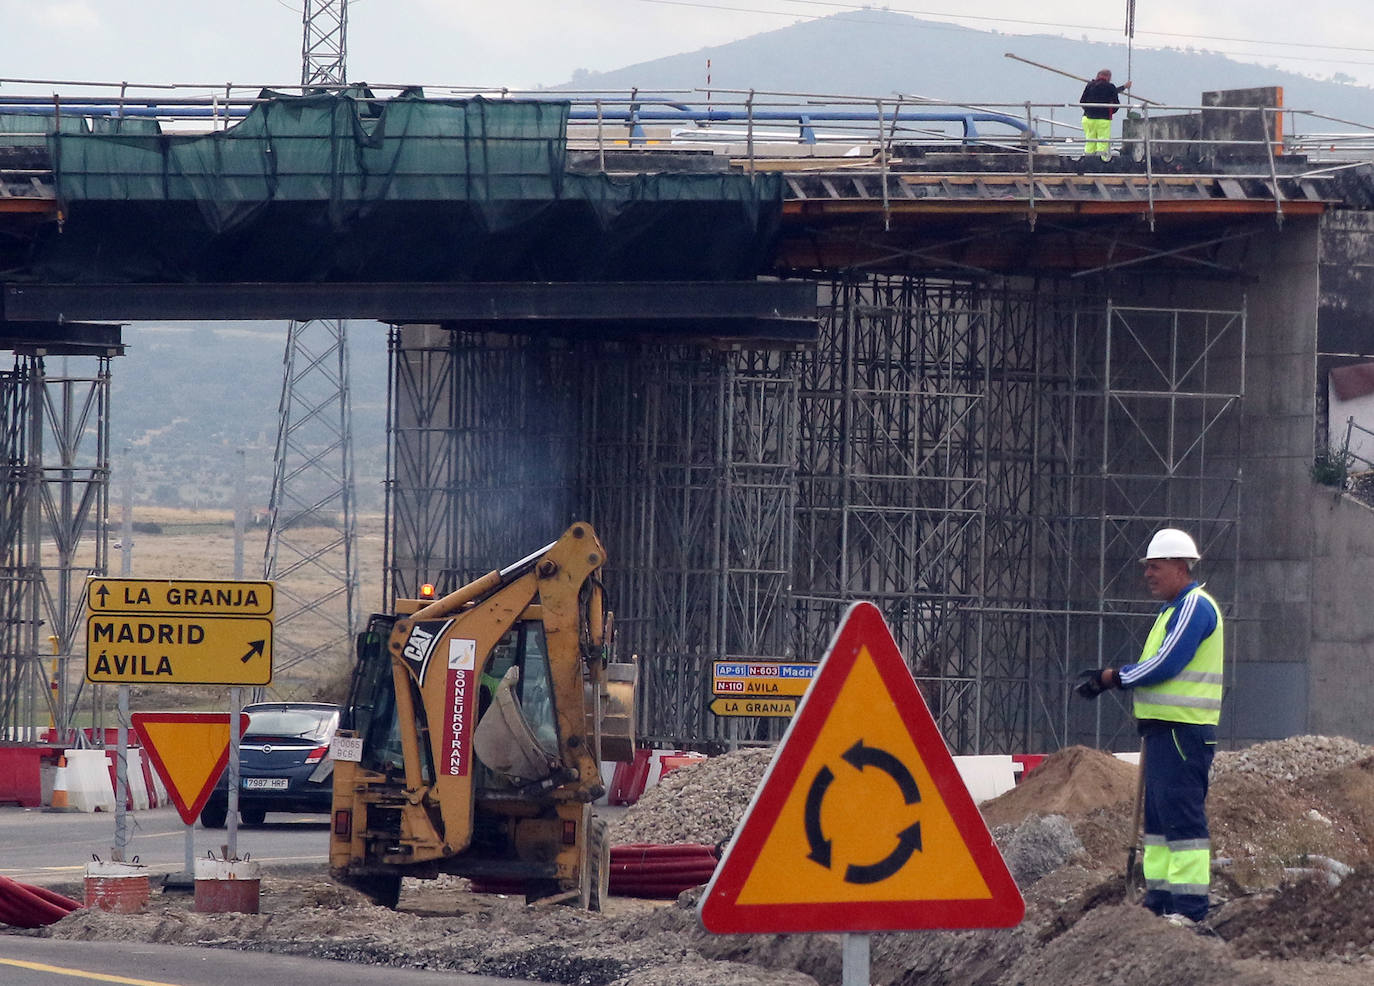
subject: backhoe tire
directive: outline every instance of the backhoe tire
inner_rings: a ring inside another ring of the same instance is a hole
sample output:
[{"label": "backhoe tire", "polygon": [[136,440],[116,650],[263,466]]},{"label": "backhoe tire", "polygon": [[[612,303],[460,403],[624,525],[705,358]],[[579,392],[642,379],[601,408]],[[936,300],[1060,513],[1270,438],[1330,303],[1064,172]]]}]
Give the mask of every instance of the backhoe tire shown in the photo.
[{"label": "backhoe tire", "polygon": [[248,827],[257,827],[261,826],[265,823],[266,809],[258,808],[240,809],[240,817],[244,825]]},{"label": "backhoe tire", "polygon": [[203,827],[207,829],[222,829],[226,827],[227,819],[227,807],[216,804],[207,804],[201,811],[200,820]]},{"label": "backhoe tire", "polygon": [[387,873],[348,877],[347,883],[369,898],[375,905],[394,910],[398,906],[402,883],[402,878],[400,874]]},{"label": "backhoe tire", "polygon": [[609,835],[607,822],[600,818],[593,818],[590,824],[587,849],[587,864],[589,872],[589,886],[588,909],[593,912],[601,912],[609,898],[610,852]]}]

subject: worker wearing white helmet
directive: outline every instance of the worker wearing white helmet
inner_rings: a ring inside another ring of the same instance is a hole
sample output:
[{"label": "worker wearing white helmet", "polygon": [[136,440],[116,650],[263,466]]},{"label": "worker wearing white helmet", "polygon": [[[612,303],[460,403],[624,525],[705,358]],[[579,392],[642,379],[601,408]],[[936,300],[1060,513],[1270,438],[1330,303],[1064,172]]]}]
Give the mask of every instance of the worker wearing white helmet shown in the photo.
[{"label": "worker wearing white helmet", "polygon": [[1150,595],[1164,603],[1136,664],[1085,671],[1077,692],[1090,699],[1110,688],[1131,689],[1143,746],[1145,846],[1144,850],[1145,906],[1162,915],[1178,915],[1195,922],[1206,916],[1210,881],[1210,836],[1204,807],[1223,694],[1223,627],[1219,605],[1193,577],[1192,568],[1201,558],[1194,541],[1186,532],[1168,527],[1155,533],[1141,562]]}]

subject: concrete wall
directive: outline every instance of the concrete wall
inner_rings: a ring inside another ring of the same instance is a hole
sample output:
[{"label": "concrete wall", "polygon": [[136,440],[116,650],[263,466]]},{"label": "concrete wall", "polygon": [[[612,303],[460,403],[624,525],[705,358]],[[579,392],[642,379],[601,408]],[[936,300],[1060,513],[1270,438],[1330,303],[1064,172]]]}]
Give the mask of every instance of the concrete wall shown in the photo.
[{"label": "concrete wall", "polygon": [[1374,583],[1374,510],[1334,490],[1313,484],[1309,490],[1309,512],[1313,522],[1311,606],[1311,638],[1307,676],[1309,708],[1306,732],[1345,736],[1366,743],[1374,743],[1374,718],[1371,714],[1367,683],[1371,657],[1374,653],[1374,610],[1370,598],[1370,588]]},{"label": "concrete wall", "polygon": [[1271,220],[1262,221],[1230,260],[1246,272],[1243,281],[1173,280],[1147,288],[1138,300],[1168,306],[1247,310],[1245,383],[1239,434],[1224,435],[1207,453],[1220,474],[1229,453],[1242,474],[1237,584],[1232,584],[1220,561],[1210,570],[1205,559],[1200,574],[1231,615],[1227,628],[1232,669],[1221,728],[1224,745],[1233,747],[1307,732],[1309,723],[1308,662],[1313,643],[1314,541],[1312,466],[1316,415],[1320,235],[1317,220],[1289,218],[1280,228]]},{"label": "concrete wall", "polygon": [[1242,444],[1244,475],[1239,596],[1241,608],[1232,650],[1235,672],[1228,712],[1233,718],[1228,734],[1238,743],[1283,737],[1307,731],[1306,666],[1312,637],[1313,529],[1311,507],[1315,419],[1317,319],[1320,288],[1318,222],[1290,220],[1254,247],[1247,269],[1257,280],[1247,288],[1248,327],[1245,432]]}]

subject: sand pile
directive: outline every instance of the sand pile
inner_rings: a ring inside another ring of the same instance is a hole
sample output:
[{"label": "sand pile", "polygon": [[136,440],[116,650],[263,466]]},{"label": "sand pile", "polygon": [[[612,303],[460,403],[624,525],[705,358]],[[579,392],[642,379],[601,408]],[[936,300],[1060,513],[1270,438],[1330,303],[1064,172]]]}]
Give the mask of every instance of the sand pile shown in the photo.
[{"label": "sand pile", "polygon": [[1109,754],[1082,746],[1071,746],[1048,757],[1013,789],[978,806],[989,826],[1016,825],[1030,815],[1050,815],[1081,816],[1091,811],[1134,799],[1137,787],[1136,767]]}]

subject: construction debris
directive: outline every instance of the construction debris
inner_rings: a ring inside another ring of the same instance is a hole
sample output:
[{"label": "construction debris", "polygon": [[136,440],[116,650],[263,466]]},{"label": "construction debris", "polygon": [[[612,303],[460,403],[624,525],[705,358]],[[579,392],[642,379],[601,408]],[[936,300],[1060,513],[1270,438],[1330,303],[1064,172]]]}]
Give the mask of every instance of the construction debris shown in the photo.
[{"label": "construction debris", "polygon": [[[1002,820],[993,830],[1028,902],[1025,922],[1009,930],[874,935],[871,980],[877,986],[929,983],[989,986],[1150,986],[1161,981],[1206,986],[1368,986],[1374,976],[1374,749],[1336,737],[1300,737],[1218,756],[1209,801],[1216,860],[1213,913],[1197,931],[1172,926],[1124,900],[1122,874],[1135,781],[1133,766],[1098,751],[1075,747],[1048,758],[1013,791],[981,807]],[[471,894],[463,881],[406,882],[397,913],[377,908],[315,872],[264,876],[261,915],[194,914],[184,898],[158,898],[138,915],[79,911],[38,933],[61,938],[142,940],[320,956],[379,965],[517,977],[572,986],[836,986],[841,978],[839,938],[828,935],[713,936],[701,931],[693,911],[699,888],[685,892],[675,903],[613,898],[604,915],[563,908],[527,908],[521,898]],[[728,838],[769,761],[771,750],[748,750],[675,770],[616,822],[613,841],[717,843]]]}]

